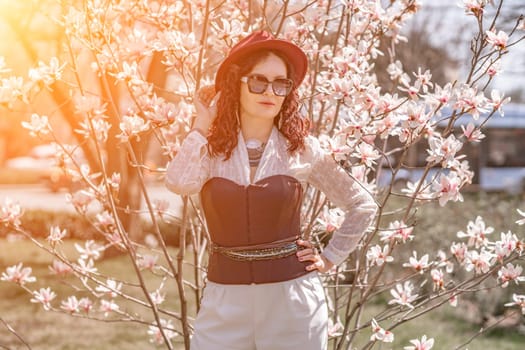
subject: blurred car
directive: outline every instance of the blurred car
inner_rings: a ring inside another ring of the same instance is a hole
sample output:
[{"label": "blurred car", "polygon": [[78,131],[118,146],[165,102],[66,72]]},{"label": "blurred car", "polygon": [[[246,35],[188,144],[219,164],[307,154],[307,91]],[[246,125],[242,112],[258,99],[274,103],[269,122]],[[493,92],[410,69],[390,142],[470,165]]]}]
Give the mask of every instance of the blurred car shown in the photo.
[{"label": "blurred car", "polygon": [[79,184],[75,181],[58,166],[54,158],[56,151],[53,145],[46,144],[35,147],[30,151],[28,156],[19,157],[8,159],[5,164],[6,168],[25,171],[33,174],[35,179],[53,192],[57,192],[63,189],[70,191],[77,189]]}]

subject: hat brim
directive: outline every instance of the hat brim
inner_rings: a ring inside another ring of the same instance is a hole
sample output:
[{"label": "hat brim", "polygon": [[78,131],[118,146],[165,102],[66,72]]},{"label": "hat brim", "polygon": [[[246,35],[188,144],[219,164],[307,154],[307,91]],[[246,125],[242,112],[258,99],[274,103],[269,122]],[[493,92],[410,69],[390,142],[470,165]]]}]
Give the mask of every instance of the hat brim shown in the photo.
[{"label": "hat brim", "polygon": [[281,52],[286,58],[289,65],[293,67],[294,74],[291,78],[294,82],[295,88],[301,84],[305,77],[308,63],[306,55],[301,48],[291,42],[279,39],[271,39],[260,42],[254,43],[246,47],[244,47],[231,54],[222,62],[217,71],[215,82],[215,87],[218,92],[221,88],[221,84],[224,80],[230,65],[237,63],[250,54],[260,50],[267,50]]}]

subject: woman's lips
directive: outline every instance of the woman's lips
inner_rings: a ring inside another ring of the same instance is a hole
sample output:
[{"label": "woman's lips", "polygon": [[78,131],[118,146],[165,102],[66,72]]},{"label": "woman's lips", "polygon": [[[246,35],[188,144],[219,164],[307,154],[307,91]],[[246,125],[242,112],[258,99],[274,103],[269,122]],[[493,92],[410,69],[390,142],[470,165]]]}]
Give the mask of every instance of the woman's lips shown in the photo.
[{"label": "woman's lips", "polygon": [[275,104],[275,103],[268,101],[263,101],[259,102],[259,104],[267,106],[274,106]]}]

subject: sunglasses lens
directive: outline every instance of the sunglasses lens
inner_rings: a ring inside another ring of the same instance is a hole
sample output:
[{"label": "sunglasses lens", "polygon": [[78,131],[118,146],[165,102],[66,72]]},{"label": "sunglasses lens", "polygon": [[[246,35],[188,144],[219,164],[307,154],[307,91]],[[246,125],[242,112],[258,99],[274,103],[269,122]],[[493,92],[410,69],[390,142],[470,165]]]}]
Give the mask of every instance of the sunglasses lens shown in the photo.
[{"label": "sunglasses lens", "polygon": [[249,77],[248,84],[249,91],[252,93],[258,94],[262,94],[267,88],[269,82],[266,78],[257,76],[251,76],[253,77]]},{"label": "sunglasses lens", "polygon": [[287,79],[278,79],[272,82],[272,87],[275,94],[276,95],[281,96],[285,96],[289,93],[291,89],[293,84],[291,80]]}]

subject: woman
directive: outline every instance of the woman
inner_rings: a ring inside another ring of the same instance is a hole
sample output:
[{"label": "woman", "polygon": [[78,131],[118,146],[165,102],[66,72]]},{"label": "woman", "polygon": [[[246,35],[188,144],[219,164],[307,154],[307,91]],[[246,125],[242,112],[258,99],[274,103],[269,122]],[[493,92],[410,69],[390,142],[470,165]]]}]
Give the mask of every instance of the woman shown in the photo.
[{"label": "woman", "polygon": [[[199,194],[212,242],[208,266],[207,281],[191,344],[191,349],[290,349],[326,349],[328,315],[324,291],[317,272],[327,272],[333,266],[342,262],[355,247],[373,218],[377,208],[371,196],[336,164],[332,157],[321,149],[317,140],[308,135],[308,122],[299,115],[297,89],[306,74],[307,58],[303,51],[293,43],[275,38],[267,32],[258,31],[241,40],[231,51],[218,70],[215,83],[216,97],[201,91],[195,102],[197,113],[193,129],[187,136],[167,170],[166,186],[178,194]],[[345,210],[346,218],[321,254],[307,241],[301,240],[300,211],[304,185],[308,183],[321,190],[336,205]]]}]

